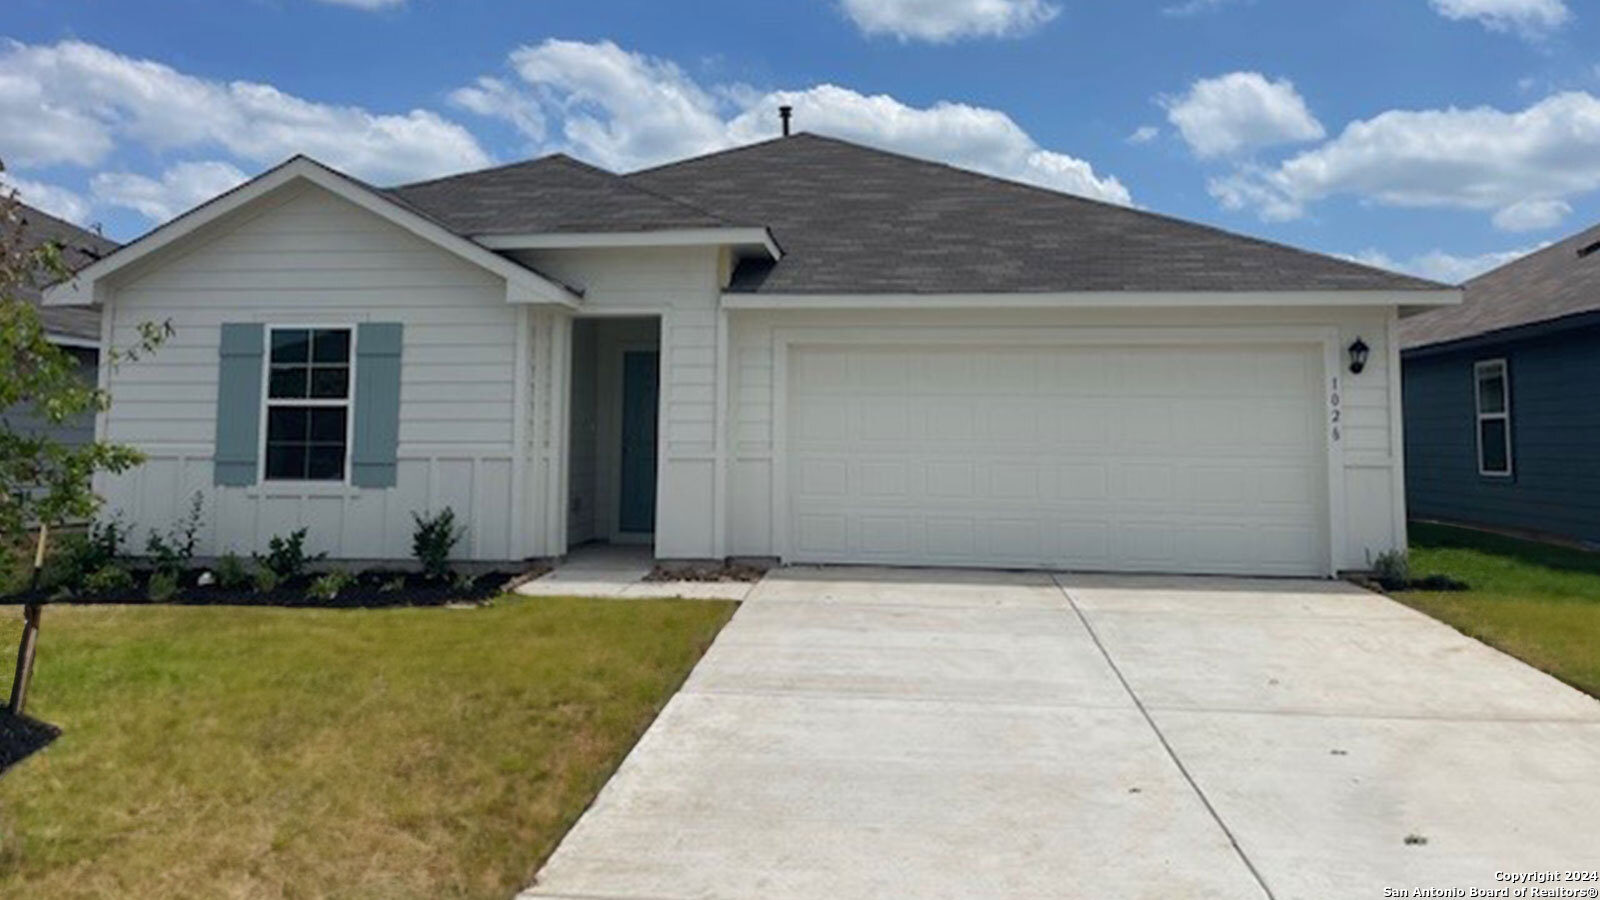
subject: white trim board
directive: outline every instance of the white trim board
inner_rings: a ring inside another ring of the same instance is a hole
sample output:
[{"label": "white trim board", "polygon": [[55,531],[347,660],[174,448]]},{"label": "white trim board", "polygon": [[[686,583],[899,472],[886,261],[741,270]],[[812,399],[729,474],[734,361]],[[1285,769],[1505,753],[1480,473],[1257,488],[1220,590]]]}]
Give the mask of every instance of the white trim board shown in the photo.
[{"label": "white trim board", "polygon": [[839,294],[768,294],[722,293],[722,308],[734,310],[820,310],[853,309],[867,310],[999,308],[1025,309],[1048,308],[1088,308],[1281,307],[1398,306],[1421,307],[1460,305],[1464,293],[1457,288],[1428,291],[1151,292],[1114,291],[1022,293]]},{"label": "white trim board", "polygon": [[552,232],[473,235],[472,240],[480,246],[494,250],[572,249],[708,246],[724,246],[757,249],[774,261],[781,259],[784,254],[767,228],[752,227],[748,228],[713,228],[604,232]]}]

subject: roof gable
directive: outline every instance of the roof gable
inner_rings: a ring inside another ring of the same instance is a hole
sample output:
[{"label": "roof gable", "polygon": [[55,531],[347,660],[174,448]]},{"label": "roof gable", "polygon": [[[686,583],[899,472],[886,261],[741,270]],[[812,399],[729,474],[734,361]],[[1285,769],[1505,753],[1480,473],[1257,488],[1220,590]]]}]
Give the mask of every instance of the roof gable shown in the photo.
[{"label": "roof gable", "polygon": [[1581,252],[1600,243],[1600,223],[1564,240],[1513,261],[1466,283],[1462,305],[1411,317],[1402,323],[1402,346],[1409,350],[1556,320],[1600,310],[1600,249],[1579,256]]},{"label": "roof gable", "polygon": [[74,278],[54,285],[45,292],[44,302],[48,305],[75,306],[99,302],[103,280],[156,253],[198,235],[297,182],[307,182],[328,191],[437,246],[506,279],[508,302],[546,302],[575,307],[580,295],[572,289],[502,255],[493,252],[452,231],[426,215],[353,178],[305,156],[297,156],[263,174],[171,220],[110,255],[83,268]]},{"label": "roof gable", "polygon": [[1438,291],[1442,285],[1199,225],[820,136],[801,133],[627,175],[627,182],[683,199],[723,217],[759,221],[769,226],[787,254],[781,263],[747,262],[736,274],[730,291],[788,294],[957,293],[1335,291]]}]

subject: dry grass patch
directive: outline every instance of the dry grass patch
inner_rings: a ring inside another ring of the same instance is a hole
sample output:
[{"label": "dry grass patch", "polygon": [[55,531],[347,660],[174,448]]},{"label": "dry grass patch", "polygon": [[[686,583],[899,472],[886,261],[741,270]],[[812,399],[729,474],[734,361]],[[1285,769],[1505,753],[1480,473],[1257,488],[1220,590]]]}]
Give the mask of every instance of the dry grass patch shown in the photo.
[{"label": "dry grass patch", "polygon": [[[30,713],[66,729],[57,745],[0,779],[0,896],[81,897],[308,898],[507,897],[532,875],[686,675],[732,612],[733,604],[693,601],[503,600],[490,608],[351,611],[147,607],[47,608]],[[14,646],[21,616],[5,607],[0,648]]]}]

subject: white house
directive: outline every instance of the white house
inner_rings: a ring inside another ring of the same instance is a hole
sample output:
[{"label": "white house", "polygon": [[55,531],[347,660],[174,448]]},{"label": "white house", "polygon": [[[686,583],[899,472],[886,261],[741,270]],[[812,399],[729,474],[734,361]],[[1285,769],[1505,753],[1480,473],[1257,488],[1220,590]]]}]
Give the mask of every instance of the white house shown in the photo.
[{"label": "white house", "polygon": [[561,155],[385,191],[299,157],[157,229],[52,290],[49,304],[103,306],[102,342],[125,346],[140,322],[169,320],[177,334],[152,357],[101,375],[115,402],[96,425],[103,436],[142,447],[148,463],[99,487],[139,531],[169,525],[196,490],[207,496],[206,552],[250,551],[302,525],[334,559],[407,558],[413,512],[452,507],[469,528],[462,555],[482,562],[560,556],[584,541],[652,542],[657,558],[777,557],[785,561],[1329,576],[1405,543],[1397,321],[1410,310],[1460,302],[1454,289],[1204,227],[803,133],[620,177]]}]

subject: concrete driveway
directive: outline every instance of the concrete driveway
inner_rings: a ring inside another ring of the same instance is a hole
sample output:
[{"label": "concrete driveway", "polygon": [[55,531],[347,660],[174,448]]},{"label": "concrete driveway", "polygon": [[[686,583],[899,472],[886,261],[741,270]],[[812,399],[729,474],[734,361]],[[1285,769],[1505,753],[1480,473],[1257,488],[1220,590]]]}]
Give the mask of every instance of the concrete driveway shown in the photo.
[{"label": "concrete driveway", "polygon": [[1392,601],[1338,583],[841,569],[790,569],[772,573],[759,585],[524,896],[572,900],[728,898],[1320,898],[1385,896],[1384,889],[1497,887],[1496,872],[1597,868],[1594,810],[1600,809],[1600,703]]}]

